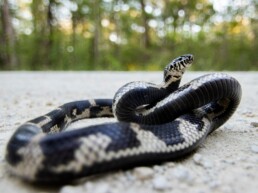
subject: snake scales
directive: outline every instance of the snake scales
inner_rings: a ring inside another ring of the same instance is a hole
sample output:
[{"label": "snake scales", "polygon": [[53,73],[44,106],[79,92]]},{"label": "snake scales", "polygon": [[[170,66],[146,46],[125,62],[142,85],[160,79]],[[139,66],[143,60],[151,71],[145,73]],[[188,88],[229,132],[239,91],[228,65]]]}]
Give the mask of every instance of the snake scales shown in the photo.
[{"label": "snake scales", "polygon": [[[177,158],[193,151],[206,137],[210,133],[226,122],[236,109],[241,99],[241,87],[237,80],[226,74],[220,73],[209,74],[198,78],[180,87],[179,85],[186,68],[192,64],[193,56],[189,54],[177,58],[167,65],[164,71],[164,82],[159,85],[143,82],[130,82],[118,90],[113,99],[97,99],[78,101],[67,103],[43,116],[38,117],[21,125],[12,136],[7,145],[6,158],[10,172],[28,181],[37,182],[61,182],[73,180],[82,177],[113,170],[132,167],[137,165],[150,164]],[[112,117],[116,116],[119,122],[91,126],[81,129],[62,132],[69,124],[80,119],[102,117]]]}]

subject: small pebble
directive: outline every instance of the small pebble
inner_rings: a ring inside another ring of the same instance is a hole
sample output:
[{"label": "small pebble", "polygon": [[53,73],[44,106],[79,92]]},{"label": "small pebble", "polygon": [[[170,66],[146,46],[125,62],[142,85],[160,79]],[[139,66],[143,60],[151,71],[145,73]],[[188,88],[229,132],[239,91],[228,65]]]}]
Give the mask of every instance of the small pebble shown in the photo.
[{"label": "small pebble", "polygon": [[81,193],[82,191],[83,190],[79,187],[75,187],[67,185],[67,186],[62,187],[59,193]]},{"label": "small pebble", "polygon": [[244,168],[248,170],[253,168],[253,166],[249,164],[245,164],[247,165],[244,165]]},{"label": "small pebble", "polygon": [[255,113],[254,115],[253,113],[249,111],[246,111],[241,113],[247,117],[255,117]]},{"label": "small pebble", "polygon": [[248,159],[245,157],[237,157],[236,160],[242,162],[246,161]]},{"label": "small pebble", "polygon": [[127,171],[126,173],[125,171],[125,176],[124,174],[125,179],[127,182],[131,182],[135,181],[135,177],[136,176],[132,175],[132,173]]},{"label": "small pebble", "polygon": [[193,159],[196,164],[200,164],[202,160],[202,155],[197,153],[196,153],[193,158]]},{"label": "small pebble", "polygon": [[235,161],[233,160],[228,160],[230,159],[226,160],[228,159],[224,159],[220,161],[227,164],[234,165],[235,163]]},{"label": "small pebble", "polygon": [[153,169],[152,169],[148,167],[138,167],[133,170],[133,175],[138,179],[143,180],[148,179],[153,177],[154,173]]},{"label": "small pebble", "polygon": [[231,187],[229,186],[224,186],[221,188],[221,192],[226,193],[232,193],[233,191]]},{"label": "small pebble", "polygon": [[167,165],[166,166],[170,168],[175,167],[177,165],[173,162],[169,162],[165,164]]},{"label": "small pebble", "polygon": [[104,182],[97,184],[94,189],[94,193],[109,193],[110,192],[110,188],[109,184],[108,184]]},{"label": "small pebble", "polygon": [[164,173],[164,168],[161,166],[155,165],[153,168],[154,172],[156,173],[160,173],[160,174]]},{"label": "small pebble", "polygon": [[220,183],[217,181],[212,181],[209,183],[209,187],[212,189],[215,189],[219,187]]},{"label": "small pebble", "polygon": [[258,127],[258,122],[251,122],[251,124],[250,122],[251,126],[256,127]]},{"label": "small pebble", "polygon": [[92,190],[94,186],[92,182],[86,182],[84,185],[84,189],[88,190]]},{"label": "small pebble", "polygon": [[49,100],[46,104],[46,106],[53,106],[53,103],[50,101]]},{"label": "small pebble", "polygon": [[254,153],[258,153],[258,145],[251,145],[251,151]]},{"label": "small pebble", "polygon": [[172,172],[173,176],[177,178],[178,180],[183,181],[190,181],[191,179],[190,173],[189,173],[188,169],[182,166],[177,166],[179,167],[174,168]]},{"label": "small pebble", "polygon": [[169,188],[169,184],[167,180],[164,176],[156,176],[153,180],[153,185],[154,189],[159,190],[164,190]]},{"label": "small pebble", "polygon": [[194,162],[198,165],[202,166],[207,169],[207,168],[211,168],[213,167],[213,163],[209,160],[206,158],[205,158],[200,154],[196,153],[193,158]]}]

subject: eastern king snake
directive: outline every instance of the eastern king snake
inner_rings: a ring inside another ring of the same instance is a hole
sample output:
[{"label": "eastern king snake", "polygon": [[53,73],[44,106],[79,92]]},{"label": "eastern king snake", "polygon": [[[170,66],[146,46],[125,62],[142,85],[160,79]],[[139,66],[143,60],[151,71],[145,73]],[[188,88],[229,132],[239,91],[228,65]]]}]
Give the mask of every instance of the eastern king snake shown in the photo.
[{"label": "eastern king snake", "polygon": [[[97,99],[78,101],[67,103],[48,113],[22,124],[12,136],[7,145],[6,158],[10,171],[17,176],[32,182],[49,182],[53,183],[69,181],[95,174],[119,169],[171,160],[178,158],[191,152],[205,139],[207,135],[225,123],[237,108],[241,98],[241,87],[237,80],[225,74],[219,73],[209,74],[198,78],[180,87],[179,85],[186,68],[192,64],[193,56],[189,54],[177,58],[167,65],[164,71],[164,82],[159,85],[143,82],[130,82],[118,90],[113,99]],[[71,123],[80,119],[102,117],[112,117],[116,116],[119,122],[102,124],[65,132],[61,132]]]}]

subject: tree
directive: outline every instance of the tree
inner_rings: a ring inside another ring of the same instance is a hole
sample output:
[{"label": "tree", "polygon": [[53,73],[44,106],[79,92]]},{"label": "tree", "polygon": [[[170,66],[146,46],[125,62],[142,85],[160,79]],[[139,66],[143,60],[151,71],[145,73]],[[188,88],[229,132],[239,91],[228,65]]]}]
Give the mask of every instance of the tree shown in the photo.
[{"label": "tree", "polygon": [[92,6],[93,12],[92,10],[94,24],[93,41],[92,48],[93,46],[93,52],[92,52],[94,68],[99,64],[100,54],[100,49],[99,47],[100,43],[101,25],[101,5],[100,0],[93,0],[93,4]]},{"label": "tree", "polygon": [[158,1],[152,0],[82,0],[78,1],[64,0],[43,0],[21,1],[1,0],[0,5],[0,69],[24,69],[37,70],[48,69],[52,70],[56,69],[93,70],[97,69],[124,70],[142,70],[146,69],[157,70],[167,62],[178,55],[188,52],[192,53],[199,59],[192,69],[204,70],[211,69],[219,70],[224,69],[257,69],[258,28],[257,15],[258,3],[254,0],[241,1],[237,3],[228,3],[224,8],[219,10],[208,0],[162,0]]},{"label": "tree", "polygon": [[55,0],[51,0],[47,2],[43,0],[33,0],[31,6],[31,10],[33,18],[33,26],[34,48],[32,56],[31,67],[31,69],[36,69],[39,67],[49,69],[47,68],[51,68],[52,63],[51,52],[53,44],[54,28],[53,24],[54,24],[55,17],[53,13],[54,6],[56,6],[56,4]]},{"label": "tree", "polygon": [[12,18],[8,1],[7,0],[3,0],[3,1],[0,5],[0,9],[2,30],[0,32],[0,42],[2,46],[2,48],[0,51],[0,66],[2,62],[2,64],[5,69],[14,69],[18,67],[18,61],[16,53],[16,41],[15,32],[12,23]]},{"label": "tree", "polygon": [[148,20],[148,16],[145,10],[145,2],[144,0],[140,0],[141,7],[142,17],[144,29],[144,34],[143,32],[144,36],[143,37],[144,47],[147,48],[150,46],[150,40],[149,29]]}]

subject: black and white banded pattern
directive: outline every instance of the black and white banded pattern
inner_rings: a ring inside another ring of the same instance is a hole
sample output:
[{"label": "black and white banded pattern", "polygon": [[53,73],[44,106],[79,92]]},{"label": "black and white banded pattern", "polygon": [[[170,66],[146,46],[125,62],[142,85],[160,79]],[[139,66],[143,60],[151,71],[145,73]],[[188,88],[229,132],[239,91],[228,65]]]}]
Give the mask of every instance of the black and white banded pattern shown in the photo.
[{"label": "black and white banded pattern", "polygon": [[[237,108],[241,98],[241,87],[237,80],[227,74],[217,73],[209,74],[198,78],[180,87],[179,86],[185,68],[192,64],[193,56],[188,54],[174,60],[164,69],[164,80],[162,84],[158,85],[152,83],[138,82],[129,83],[118,90],[113,99],[96,99],[70,102],[63,105],[45,115],[38,117],[23,124],[17,128],[7,145],[6,158],[9,170],[15,175],[32,182],[62,183],[95,174],[120,169],[124,169],[139,165],[151,164],[178,158],[192,152],[206,137],[210,133],[227,121]],[[73,122],[81,119],[113,116],[117,118],[119,122],[96,125],[69,131],[64,131],[67,126]]]}]

